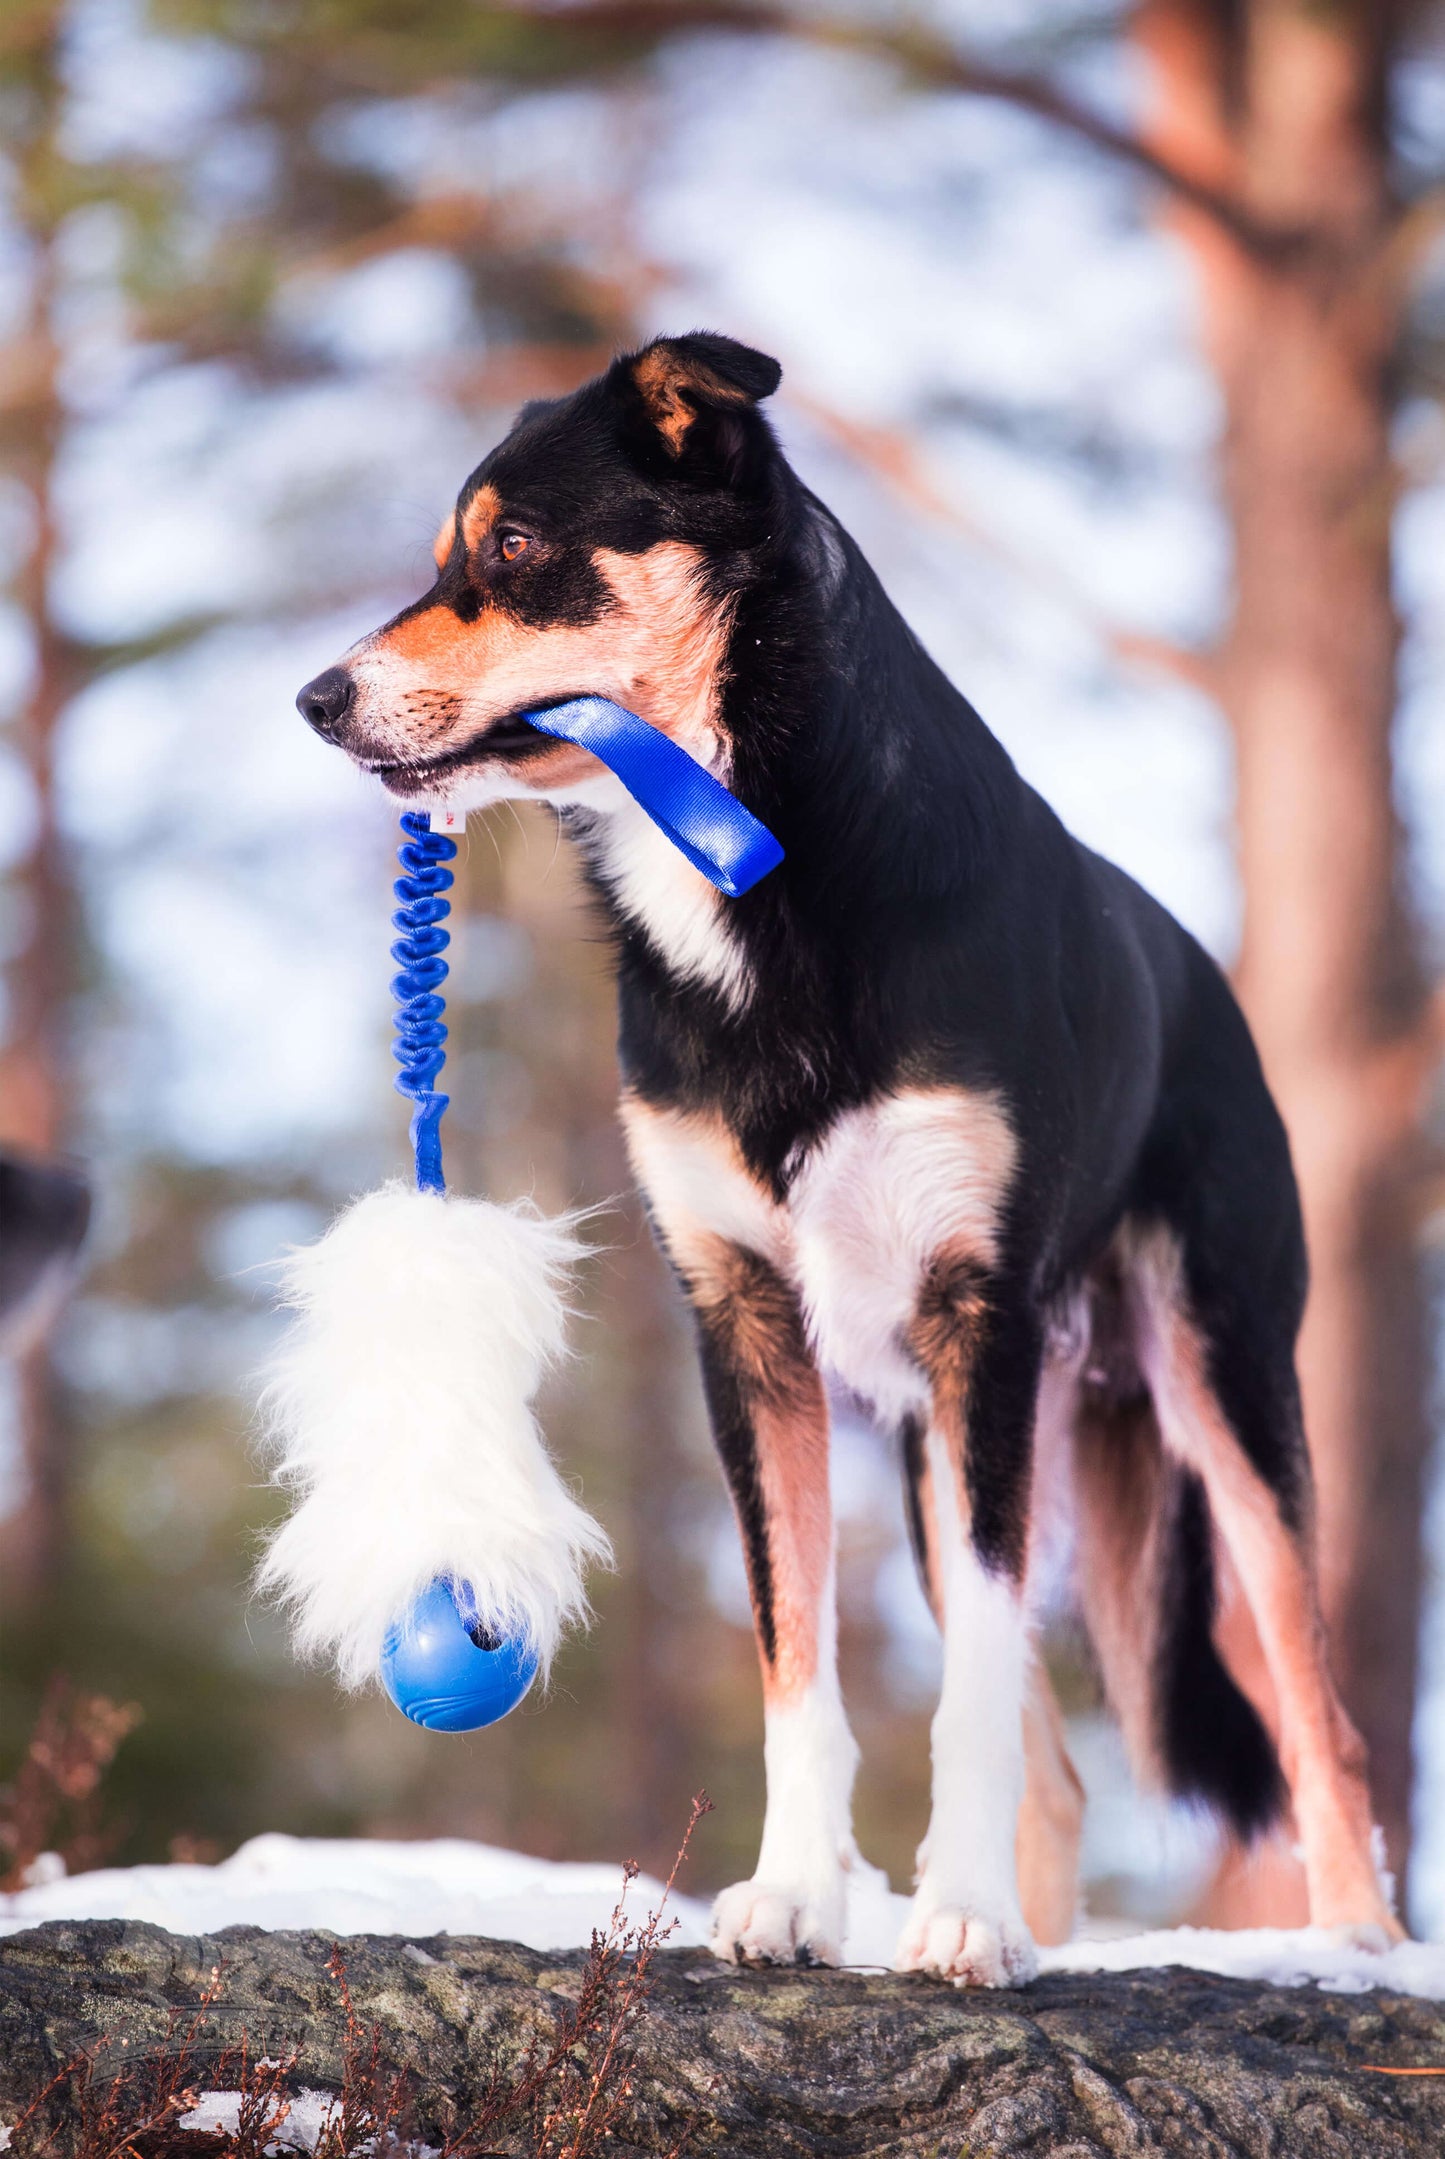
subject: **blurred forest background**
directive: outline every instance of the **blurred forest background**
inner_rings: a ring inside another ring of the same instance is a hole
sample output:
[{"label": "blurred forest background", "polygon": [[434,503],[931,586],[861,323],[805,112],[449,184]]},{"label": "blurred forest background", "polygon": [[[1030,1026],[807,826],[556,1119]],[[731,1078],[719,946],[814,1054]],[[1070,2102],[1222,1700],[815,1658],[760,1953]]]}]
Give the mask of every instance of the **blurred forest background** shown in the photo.
[{"label": "blurred forest background", "polygon": [[[258,1531],[276,1510],[248,1458],[248,1383],[274,1328],[264,1262],[404,1161],[405,1106],[389,1091],[389,811],[294,715],[295,688],[427,581],[429,542],[460,481],[524,398],[568,388],[651,332],[711,325],[777,353],[786,371],[775,414],[794,461],[855,532],[914,625],[1075,830],[1133,870],[1233,969],[1293,1133],[1315,1261],[1304,1357],[1335,1664],[1373,1750],[1378,1808],[1419,1929],[1445,1932],[1445,1499],[1438,1432],[1445,815],[1445,30],[1439,9],[1396,0],[797,0],[796,7],[679,0],[0,0],[0,516],[4,1007],[0,1141],[82,1157],[98,1195],[85,1279],[47,1351],[8,1376],[1,1461],[6,1774],[52,1670],[144,1709],[113,1774],[127,1858],[224,1853],[256,1831],[470,1835],[556,1856],[668,1858],[700,1784],[719,1802],[697,1842],[695,1888],[750,1870],[761,1807],[760,1706],[743,1581],[678,1305],[631,1202],[616,1127],[608,959],[545,815],[475,821],[464,861],[453,1005],[448,1159],[458,1187],[556,1204],[607,1200],[575,1362],[551,1389],[549,1432],[619,1549],[592,1634],[566,1650],[553,1699],[470,1741],[431,1737],[299,1670],[246,1583]],[[935,1649],[905,1553],[894,1467],[875,1437],[845,1418],[839,1453],[845,1684],[863,1749],[860,1838],[903,1887],[922,1822]],[[1049,1635],[1092,1805],[1085,1855],[1095,1910],[1140,1916],[1294,1917],[1299,1890],[1283,1847],[1245,1871],[1189,1817],[1132,1795],[1063,1602]],[[1263,1689],[1250,1639],[1228,1620],[1237,1668]]]}]

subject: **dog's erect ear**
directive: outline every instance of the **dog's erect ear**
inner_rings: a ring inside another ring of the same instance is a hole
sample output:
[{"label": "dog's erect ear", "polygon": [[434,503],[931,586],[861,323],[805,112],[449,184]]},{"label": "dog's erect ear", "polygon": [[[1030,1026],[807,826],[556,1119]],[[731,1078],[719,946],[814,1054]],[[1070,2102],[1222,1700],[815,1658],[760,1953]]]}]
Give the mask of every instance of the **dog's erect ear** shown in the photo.
[{"label": "dog's erect ear", "polygon": [[745,485],[769,437],[754,408],[780,384],[781,368],[773,358],[716,333],[697,332],[681,337],[656,340],[639,353],[615,361],[608,380],[628,411],[633,433],[648,462],[662,461],[701,485]]},{"label": "dog's erect ear", "polygon": [[714,410],[739,411],[774,393],[781,379],[781,368],[775,360],[736,341],[714,333],[698,332],[678,338],[656,340],[639,354],[617,364],[629,373],[653,424],[675,454],[679,454],[699,419]]}]

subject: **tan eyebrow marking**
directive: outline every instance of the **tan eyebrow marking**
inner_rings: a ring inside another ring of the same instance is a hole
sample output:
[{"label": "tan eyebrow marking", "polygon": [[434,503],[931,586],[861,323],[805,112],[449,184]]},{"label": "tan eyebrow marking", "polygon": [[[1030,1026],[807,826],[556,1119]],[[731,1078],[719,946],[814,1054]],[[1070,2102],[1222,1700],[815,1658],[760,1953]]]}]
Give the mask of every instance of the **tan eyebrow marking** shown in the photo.
[{"label": "tan eyebrow marking", "polygon": [[495,487],[488,483],[477,490],[468,503],[462,515],[461,528],[464,542],[469,552],[492,530],[501,514],[501,503]]},{"label": "tan eyebrow marking", "polygon": [[456,515],[453,509],[440,529],[433,544],[433,556],[439,571],[444,568],[449,558],[454,541],[456,529]]}]

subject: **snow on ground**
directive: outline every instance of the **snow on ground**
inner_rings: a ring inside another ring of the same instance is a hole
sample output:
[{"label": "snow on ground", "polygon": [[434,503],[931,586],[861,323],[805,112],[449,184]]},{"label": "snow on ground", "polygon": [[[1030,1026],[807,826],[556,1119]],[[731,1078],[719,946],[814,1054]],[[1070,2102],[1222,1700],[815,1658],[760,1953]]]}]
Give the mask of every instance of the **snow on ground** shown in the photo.
[{"label": "snow on ground", "polygon": [[[310,2088],[286,2096],[287,2113],[264,2149],[269,2153],[314,2152],[323,2135],[336,2125],[339,2102],[335,2094]],[[180,2116],[178,2127],[191,2131],[223,2130],[234,2134],[240,2125],[242,2094],[238,2091],[209,2090],[201,2093],[199,2105]],[[400,2153],[412,2155],[412,2159],[427,2159],[437,2148],[409,2142],[398,2147]]]},{"label": "snow on ground", "polygon": [[[416,1842],[309,1840],[269,1833],[255,1838],[219,1865],[173,1864],[103,1870],[44,1882],[0,1899],[0,1935],[59,1919],[115,1918],[148,1921],[183,1935],[209,1934],[230,1925],[428,1937],[442,1932],[517,1941],[546,1952],[581,1946],[609,1920],[621,1883],[618,1865],[550,1862],[457,1839]],[[1226,1932],[1181,1928],[1103,1939],[1083,1936],[1066,1947],[1041,1953],[1045,1971],[1123,1971],[1172,1965],[1286,1985],[1314,1980],[1334,1991],[1361,1992],[1374,1987],[1445,2000],[1445,1944],[1404,1944],[1381,1956],[1337,1942],[1323,1929]],[[887,1966],[908,1901],[868,1881],[854,1886],[845,1951],[848,1964]],[[675,1945],[698,1945],[707,1939],[708,1908],[692,1898],[675,1896],[668,1905]],[[635,1923],[657,1908],[662,1887],[644,1875],[629,1892],[626,1909]]]},{"label": "snow on ground", "polygon": [[[543,1951],[585,1945],[594,1927],[605,1927],[621,1888],[621,1868],[613,1863],[567,1864],[537,1859],[459,1839],[410,1842],[302,1839],[274,1833],[257,1836],[220,1864],[161,1864],[101,1870],[41,1884],[0,1898],[0,1933],[58,1918],[120,1918],[144,1920],[182,1934],[202,1934],[240,1923],[272,1929],[322,1928],[340,1934],[401,1934],[420,1939],[442,1932],[520,1941]],[[685,1898],[673,1899],[667,1913],[681,1922],[671,1940],[693,1944],[706,1939],[706,1907]],[[626,1900],[630,1917],[643,1920],[661,1898],[661,1885],[644,1875]]]}]

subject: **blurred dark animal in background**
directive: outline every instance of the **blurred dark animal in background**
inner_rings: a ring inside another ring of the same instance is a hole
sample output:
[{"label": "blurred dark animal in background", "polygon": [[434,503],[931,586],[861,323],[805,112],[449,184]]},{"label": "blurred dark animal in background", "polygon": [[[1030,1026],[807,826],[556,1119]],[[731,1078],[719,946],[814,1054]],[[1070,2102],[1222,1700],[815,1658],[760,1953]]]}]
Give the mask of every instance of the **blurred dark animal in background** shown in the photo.
[{"label": "blurred dark animal in background", "polygon": [[24,1352],[43,1334],[73,1283],[91,1212],[90,1184],[75,1167],[0,1151],[0,1355],[15,1356]]}]

